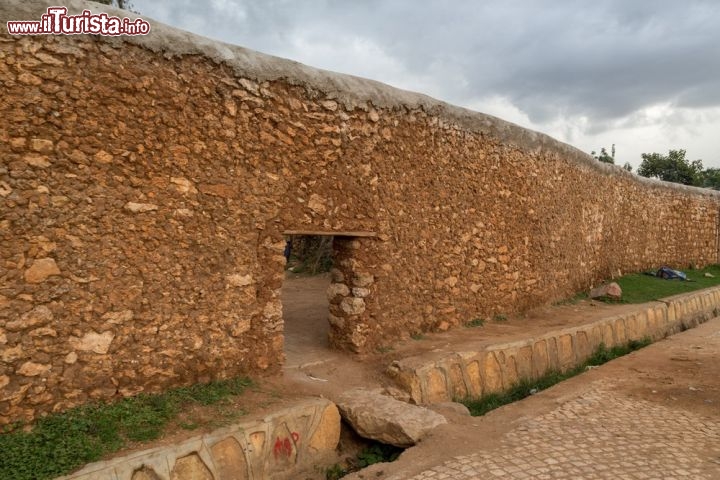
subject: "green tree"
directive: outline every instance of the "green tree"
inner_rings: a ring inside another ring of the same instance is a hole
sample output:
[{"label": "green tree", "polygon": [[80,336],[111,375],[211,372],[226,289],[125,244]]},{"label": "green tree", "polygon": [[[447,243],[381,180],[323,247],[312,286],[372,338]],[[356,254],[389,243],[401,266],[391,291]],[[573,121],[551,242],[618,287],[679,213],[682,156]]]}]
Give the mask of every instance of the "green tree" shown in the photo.
[{"label": "green tree", "polygon": [[702,179],[702,186],[706,188],[712,188],[710,189],[720,190],[720,168],[708,168],[703,172]]},{"label": "green tree", "polygon": [[627,171],[630,172],[632,172],[633,168],[631,164],[629,162],[625,162],[625,163],[622,168]]},{"label": "green tree", "polygon": [[603,147],[601,148],[599,156],[595,151],[591,151],[591,155],[597,160],[604,163],[615,164],[615,144],[613,144],[611,148],[611,154],[608,154],[607,150]]},{"label": "green tree", "polygon": [[701,186],[703,182],[703,169],[702,160],[696,160],[691,162],[686,159],[686,150],[670,150],[668,155],[656,153],[649,154],[645,153],[641,155],[643,160],[638,170],[638,174],[642,176],[656,178],[666,181],[688,185]]}]

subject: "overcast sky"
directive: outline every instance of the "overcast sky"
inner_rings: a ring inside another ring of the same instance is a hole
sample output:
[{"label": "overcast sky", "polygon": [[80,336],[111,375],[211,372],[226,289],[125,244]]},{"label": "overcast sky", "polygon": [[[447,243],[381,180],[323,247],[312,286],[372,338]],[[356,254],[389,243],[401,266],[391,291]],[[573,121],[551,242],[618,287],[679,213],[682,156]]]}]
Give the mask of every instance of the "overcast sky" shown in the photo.
[{"label": "overcast sky", "polygon": [[670,149],[686,148],[690,160],[701,158],[705,166],[720,166],[720,0],[386,0],[134,0],[135,10],[156,20],[202,35],[329,70],[363,76],[489,114],[543,132],[588,152],[616,144],[616,163],[638,166],[643,152],[666,152]]}]

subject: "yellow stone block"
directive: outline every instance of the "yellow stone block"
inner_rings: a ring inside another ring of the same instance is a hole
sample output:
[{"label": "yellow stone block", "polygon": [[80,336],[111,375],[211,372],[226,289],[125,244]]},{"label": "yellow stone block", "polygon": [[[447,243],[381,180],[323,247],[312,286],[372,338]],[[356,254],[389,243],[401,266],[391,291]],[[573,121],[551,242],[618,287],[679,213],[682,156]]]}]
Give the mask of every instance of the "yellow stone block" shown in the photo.
[{"label": "yellow stone block", "polygon": [[560,369],[565,370],[574,366],[575,364],[575,353],[573,349],[572,338],[571,334],[565,334],[557,338],[558,360]]},{"label": "yellow stone block", "polygon": [[211,452],[218,475],[217,480],[244,480],[248,478],[248,473],[247,462],[244,451],[236,439],[232,437],[228,437],[218,442],[211,447]]},{"label": "yellow stone block", "polygon": [[308,443],[308,448],[313,452],[325,452],[334,451],[339,443],[341,422],[340,414],[335,404],[329,404],[323,411],[319,422]]},{"label": "yellow stone block", "polygon": [[170,475],[170,480],[214,480],[210,471],[197,454],[191,454],[177,460]]},{"label": "yellow stone block", "polygon": [[547,342],[544,340],[539,340],[533,344],[533,377],[540,377],[550,369],[550,362],[548,352]]},{"label": "yellow stone block", "polygon": [[447,382],[444,373],[439,368],[434,368],[427,373],[426,380],[426,393],[424,401],[428,403],[436,403],[451,400],[447,387]]},{"label": "yellow stone block", "polygon": [[502,375],[500,366],[494,352],[487,352],[483,362],[483,367],[482,371],[483,375],[483,379],[484,393],[501,392],[503,389]]},{"label": "yellow stone block", "polygon": [[466,372],[470,382],[471,391],[469,392],[470,396],[479,397],[483,394],[482,381],[479,362],[473,361],[468,364],[466,368]]}]

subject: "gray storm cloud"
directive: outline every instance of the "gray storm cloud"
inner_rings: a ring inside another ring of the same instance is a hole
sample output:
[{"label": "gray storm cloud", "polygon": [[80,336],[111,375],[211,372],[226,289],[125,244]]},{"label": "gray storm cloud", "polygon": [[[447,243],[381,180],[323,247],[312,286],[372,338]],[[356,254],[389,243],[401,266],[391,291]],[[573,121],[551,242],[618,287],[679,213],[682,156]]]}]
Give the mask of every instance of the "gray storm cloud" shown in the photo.
[{"label": "gray storm cloud", "polygon": [[[642,124],[641,109],[661,104],[683,109],[702,109],[720,106],[720,2],[713,0],[632,0],[576,1],[500,0],[478,1],[359,0],[355,1],[219,0],[204,2],[185,0],[135,0],[135,7],[142,13],[162,21],[210,37],[324,68],[372,78],[404,88],[414,89],[457,104],[471,105],[484,98],[501,97],[539,126],[560,118],[584,118],[584,130],[596,134],[619,122],[628,128],[636,118]],[[681,121],[683,115],[668,115],[663,122]]]}]

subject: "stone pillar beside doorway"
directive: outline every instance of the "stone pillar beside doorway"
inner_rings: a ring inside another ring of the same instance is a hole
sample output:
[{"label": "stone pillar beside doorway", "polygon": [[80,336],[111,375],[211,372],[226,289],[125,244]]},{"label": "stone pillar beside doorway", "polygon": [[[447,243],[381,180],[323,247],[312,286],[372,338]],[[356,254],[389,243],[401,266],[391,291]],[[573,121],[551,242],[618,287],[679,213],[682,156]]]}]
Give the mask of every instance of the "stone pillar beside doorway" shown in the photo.
[{"label": "stone pillar beside doorway", "polygon": [[329,303],[329,321],[330,325],[329,340],[331,347],[343,350],[348,350],[359,353],[365,350],[366,343],[370,328],[368,322],[369,317],[368,304],[373,292],[375,278],[373,274],[363,268],[363,263],[358,254],[363,251],[362,244],[370,239],[351,237],[335,237],[333,242],[334,258],[334,266],[331,272],[331,283],[327,292]]}]

